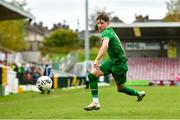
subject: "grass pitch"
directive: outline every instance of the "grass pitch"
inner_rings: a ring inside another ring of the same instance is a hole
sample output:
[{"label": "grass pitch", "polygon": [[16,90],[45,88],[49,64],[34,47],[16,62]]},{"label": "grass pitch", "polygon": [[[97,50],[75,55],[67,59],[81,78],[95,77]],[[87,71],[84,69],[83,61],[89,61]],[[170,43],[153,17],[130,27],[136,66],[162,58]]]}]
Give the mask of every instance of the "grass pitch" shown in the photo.
[{"label": "grass pitch", "polygon": [[180,87],[131,87],[140,90],[146,90],[146,95],[142,102],[136,102],[136,97],[134,97],[119,93],[116,91],[116,87],[112,85],[113,86],[107,87],[101,87],[99,91],[100,93],[100,97],[101,109],[98,111],[84,111],[82,108],[91,102],[91,95],[89,90],[82,89],[78,89],[64,90],[60,89],[56,90],[49,95],[47,94],[43,94],[31,92],[13,95],[2,97],[0,97],[0,119],[60,119],[180,119]]}]

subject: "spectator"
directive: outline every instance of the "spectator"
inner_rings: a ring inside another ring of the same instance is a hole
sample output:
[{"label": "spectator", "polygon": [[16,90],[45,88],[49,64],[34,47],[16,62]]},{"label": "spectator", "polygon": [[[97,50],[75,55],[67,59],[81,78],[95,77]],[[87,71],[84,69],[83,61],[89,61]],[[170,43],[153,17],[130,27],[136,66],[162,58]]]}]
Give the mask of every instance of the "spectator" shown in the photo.
[{"label": "spectator", "polygon": [[[44,67],[43,75],[46,76],[50,77],[51,79],[52,77],[51,70],[51,66],[48,61],[46,61]],[[47,93],[50,94],[50,90],[48,90]],[[44,93],[44,91],[41,92]]]},{"label": "spectator", "polygon": [[52,77],[51,72],[51,66],[47,61],[44,66],[44,70],[43,75],[45,76]]}]

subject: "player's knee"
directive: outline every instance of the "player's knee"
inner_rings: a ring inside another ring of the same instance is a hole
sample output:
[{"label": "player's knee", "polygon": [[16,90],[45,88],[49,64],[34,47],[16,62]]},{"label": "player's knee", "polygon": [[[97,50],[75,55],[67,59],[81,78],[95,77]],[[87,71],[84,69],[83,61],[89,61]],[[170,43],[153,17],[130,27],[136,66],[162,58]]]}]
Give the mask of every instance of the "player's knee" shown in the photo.
[{"label": "player's knee", "polygon": [[89,74],[93,74],[95,77],[99,77],[96,71],[94,71]]},{"label": "player's knee", "polygon": [[117,85],[117,91],[119,92],[123,92],[124,89],[124,85],[122,83],[121,85]]},{"label": "player's knee", "polygon": [[117,89],[118,92],[123,92],[123,89]]},{"label": "player's knee", "polygon": [[97,77],[99,77],[100,76],[98,72],[96,72],[93,74]]},{"label": "player's knee", "polygon": [[93,73],[89,73],[88,75],[89,81],[92,81],[97,79],[97,78]]},{"label": "player's knee", "polygon": [[103,75],[103,72],[99,70],[95,69],[94,68],[91,72],[94,76],[99,77]]}]

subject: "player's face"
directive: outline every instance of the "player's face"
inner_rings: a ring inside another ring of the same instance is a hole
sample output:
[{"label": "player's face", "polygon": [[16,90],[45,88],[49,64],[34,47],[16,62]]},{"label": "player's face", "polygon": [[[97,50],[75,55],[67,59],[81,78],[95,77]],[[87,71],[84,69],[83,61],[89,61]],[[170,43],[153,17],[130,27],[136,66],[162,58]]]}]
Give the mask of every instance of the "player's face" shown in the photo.
[{"label": "player's face", "polygon": [[105,20],[97,20],[97,23],[99,31],[103,31],[107,26],[108,28],[109,23],[104,21]]}]

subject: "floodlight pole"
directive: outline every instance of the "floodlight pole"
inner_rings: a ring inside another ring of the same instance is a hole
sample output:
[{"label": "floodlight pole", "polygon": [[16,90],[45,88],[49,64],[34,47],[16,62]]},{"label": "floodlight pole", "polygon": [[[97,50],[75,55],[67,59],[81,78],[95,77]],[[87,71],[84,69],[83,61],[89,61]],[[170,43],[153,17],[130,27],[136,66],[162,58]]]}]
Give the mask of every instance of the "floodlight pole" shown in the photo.
[{"label": "floodlight pole", "polygon": [[89,40],[88,27],[88,0],[86,0],[85,7],[85,60],[89,60]]}]

